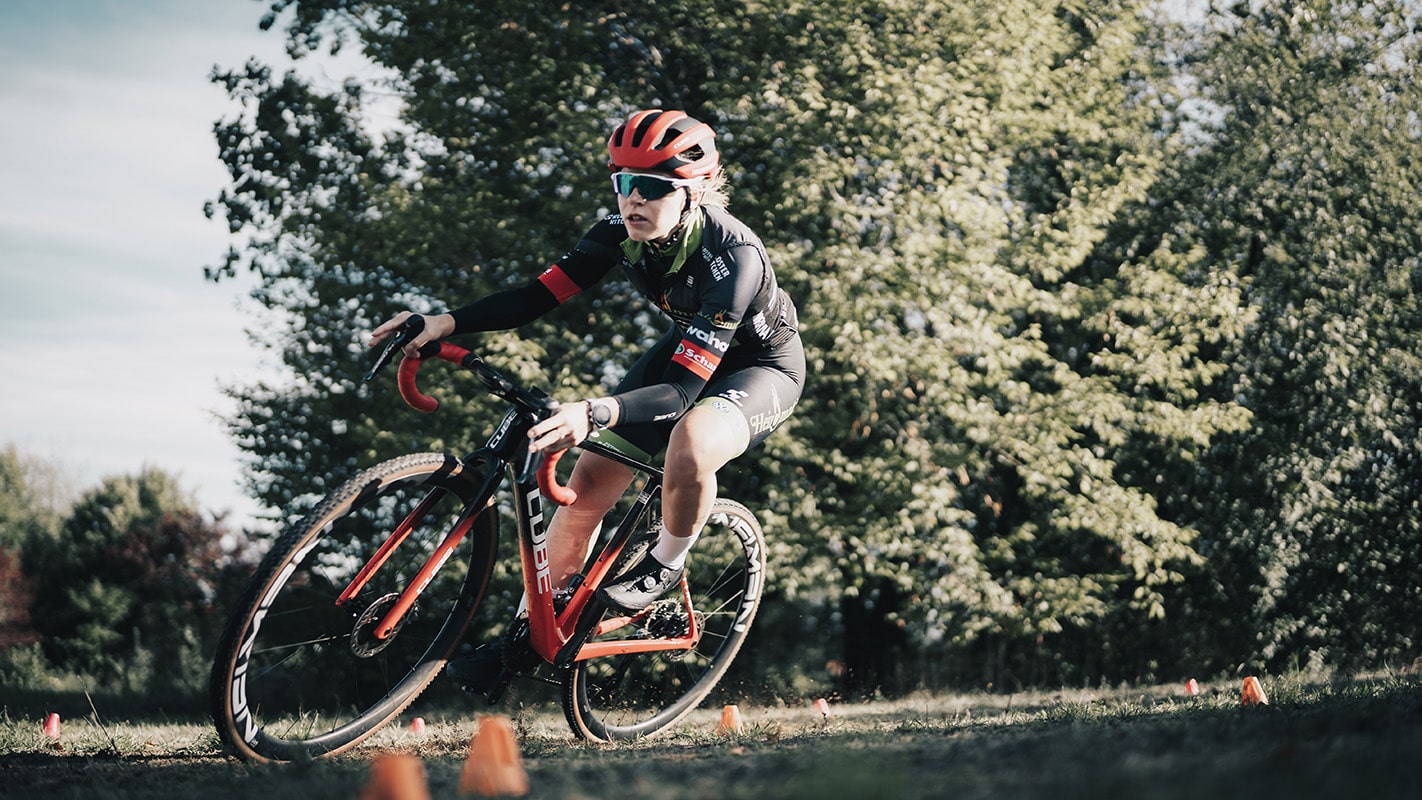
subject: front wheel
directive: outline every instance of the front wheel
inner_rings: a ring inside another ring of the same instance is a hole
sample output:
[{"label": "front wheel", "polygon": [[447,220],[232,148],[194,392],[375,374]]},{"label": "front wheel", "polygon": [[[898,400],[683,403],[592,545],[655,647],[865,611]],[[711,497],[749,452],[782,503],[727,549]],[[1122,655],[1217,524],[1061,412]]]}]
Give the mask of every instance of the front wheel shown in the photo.
[{"label": "front wheel", "polygon": [[[652,736],[679,721],[705,700],[730,666],[743,643],[757,611],[764,583],[765,549],[761,528],[755,516],[740,503],[718,499],[686,565],[686,579],[690,590],[692,611],[702,632],[697,646],[689,651],[664,650],[576,661],[564,682],[563,704],[568,723],[580,738],[601,742]],[[681,594],[675,589],[640,616],[632,631],[621,627],[606,638],[671,638],[686,635],[689,623]],[[605,612],[606,619],[619,615]]]},{"label": "front wheel", "polygon": [[[291,761],[334,754],[355,746],[407,707],[441,670],[483,598],[493,566],[497,536],[496,509],[463,516],[484,492],[484,477],[479,468],[446,454],[426,453],[397,458],[367,470],[329,494],[316,509],[284,533],[265,557],[232,614],[218,648],[211,676],[211,709],[216,728],[228,750],[242,759],[261,761]],[[379,623],[437,546],[455,532],[463,539],[395,629],[386,637],[375,634]],[[372,555],[399,530],[407,533],[382,564],[372,561]],[[337,601],[367,565],[377,566],[358,593],[343,602]]]}]

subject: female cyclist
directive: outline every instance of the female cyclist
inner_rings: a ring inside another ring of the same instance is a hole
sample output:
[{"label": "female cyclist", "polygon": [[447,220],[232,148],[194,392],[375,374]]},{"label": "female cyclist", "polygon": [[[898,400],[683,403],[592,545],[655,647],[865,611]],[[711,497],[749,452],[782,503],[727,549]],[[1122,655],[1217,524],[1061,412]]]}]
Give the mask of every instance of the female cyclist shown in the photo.
[{"label": "female cyclist", "polygon": [[[577,445],[591,434],[618,437],[649,455],[665,450],[661,532],[647,557],[599,591],[603,602],[630,613],[646,607],[679,581],[686,558],[708,516],[717,491],[716,474],[721,467],[767,437],[787,418],[800,396],[806,370],[794,303],[777,283],[760,238],[726,210],[726,181],[711,128],[679,111],[645,109],[616,127],[607,144],[618,211],[595,224],[575,247],[528,284],[427,319],[426,330],[405,348],[411,356],[425,343],[464,333],[510,329],[530,322],[596,284],[616,267],[672,321],[666,335],[637,361],[611,395],[565,404],[530,431],[531,451],[557,451]],[[553,585],[562,589],[583,564],[591,535],[631,482],[630,469],[592,453],[582,453],[568,481],[578,500],[556,512],[548,526]],[[411,312],[403,312],[373,331],[369,344],[374,347],[394,333]]]}]

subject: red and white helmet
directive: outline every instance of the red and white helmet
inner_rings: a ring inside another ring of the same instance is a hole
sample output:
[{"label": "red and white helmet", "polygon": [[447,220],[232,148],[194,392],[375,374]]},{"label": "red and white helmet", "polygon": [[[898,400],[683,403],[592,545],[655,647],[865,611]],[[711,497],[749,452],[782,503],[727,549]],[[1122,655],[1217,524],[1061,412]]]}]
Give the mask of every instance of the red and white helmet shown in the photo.
[{"label": "red and white helmet", "polygon": [[715,147],[713,128],[680,111],[654,110],[639,111],[615,129],[608,142],[609,166],[612,170],[641,170],[661,172],[683,178],[697,178],[711,176],[719,165],[719,155]]}]

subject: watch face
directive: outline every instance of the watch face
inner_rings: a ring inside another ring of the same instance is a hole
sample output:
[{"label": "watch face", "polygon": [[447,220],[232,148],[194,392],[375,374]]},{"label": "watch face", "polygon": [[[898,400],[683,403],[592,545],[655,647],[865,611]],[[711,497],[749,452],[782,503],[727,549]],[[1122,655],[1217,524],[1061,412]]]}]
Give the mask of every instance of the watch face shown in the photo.
[{"label": "watch face", "polygon": [[611,409],[604,404],[599,402],[595,402],[590,405],[590,418],[594,425],[599,429],[607,427],[611,421]]}]

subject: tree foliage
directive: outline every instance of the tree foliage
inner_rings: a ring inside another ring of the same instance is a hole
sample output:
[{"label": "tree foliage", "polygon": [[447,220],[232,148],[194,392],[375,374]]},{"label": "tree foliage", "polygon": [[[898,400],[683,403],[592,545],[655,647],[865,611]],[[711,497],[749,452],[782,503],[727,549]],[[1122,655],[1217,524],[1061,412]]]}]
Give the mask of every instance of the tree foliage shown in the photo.
[{"label": "tree foliage", "polygon": [[1190,236],[1206,248],[1211,260],[1240,276],[1258,316],[1232,350],[1239,394],[1258,424],[1221,444],[1206,463],[1207,481],[1199,488],[1203,524],[1216,533],[1209,550],[1220,562],[1219,600],[1239,626],[1222,639],[1237,658],[1266,664],[1355,666],[1416,657],[1422,592],[1410,563],[1422,542],[1422,481],[1419,289],[1422,285],[1422,164],[1418,160],[1422,95],[1417,79],[1419,10],[1413,2],[1340,2],[1266,3],[1220,10],[1207,19],[1211,31],[1197,69],[1205,99],[1218,111],[1208,148],[1197,153],[1172,199]]},{"label": "tree foliage", "polygon": [[[848,659],[855,689],[887,683],[909,652],[926,657],[939,681],[1049,682],[1150,674],[1191,648],[1214,663],[1317,645],[1364,658],[1401,653],[1411,642],[1389,615],[1415,611],[1416,591],[1395,580],[1399,544],[1417,536],[1415,112],[1411,18],[1393,3],[1259,3],[1217,11],[1182,40],[1142,2],[678,1],[637,6],[536,1],[513,7],[428,1],[273,0],[270,24],[284,23],[292,52],[356,46],[385,76],[331,93],[255,62],[214,74],[241,109],[215,129],[232,181],[210,207],[243,240],[210,275],[252,271],[272,320],[262,336],[286,367],[268,382],[239,388],[234,431],[251,461],[254,492],[273,509],[292,515],[359,466],[409,450],[473,448],[496,419],[465,375],[430,376],[444,410],[428,419],[403,410],[390,385],[362,385],[365,333],[398,309],[439,310],[530,279],[612,206],[601,159],[607,130],[636,107],[681,107],[717,127],[734,191],[732,208],[767,240],[779,277],[799,302],[812,371],[806,396],[787,428],[723,475],[723,489],[760,509],[771,537],[775,593],[790,613],[765,617],[767,626],[833,628]],[[480,350],[563,397],[611,385],[661,323],[617,280],[514,334],[483,336]],[[1246,598],[1257,643],[1216,620]],[[1376,606],[1368,586],[1384,575],[1396,592]],[[399,119],[381,125],[371,109],[395,102]],[[1350,634],[1338,615],[1370,620]]]},{"label": "tree foliage", "polygon": [[15,446],[7,445],[0,453],[0,654],[16,645],[33,643],[37,638],[31,624],[30,609],[34,599],[34,585],[21,566],[21,554],[27,542],[54,536],[60,514],[54,509],[60,489],[58,478],[53,468],[35,460],[24,458]]},{"label": "tree foliage", "polygon": [[32,624],[51,663],[62,670],[91,676],[125,687],[148,688],[149,681],[170,691],[201,687],[214,633],[224,620],[213,600],[232,577],[224,577],[224,567],[232,563],[221,542],[226,530],[197,513],[193,502],[167,473],[150,469],[137,476],[110,479],[84,495],[58,527],[57,535],[32,537],[24,549],[23,567],[37,600],[31,607]]},{"label": "tree foliage", "polygon": [[1186,245],[1148,249],[1119,230],[1154,181],[1164,155],[1156,135],[1168,106],[1163,77],[1144,55],[1152,41],[1136,4],[1061,4],[1044,14],[1039,3],[878,6],[881,15],[855,15],[806,52],[827,54],[767,93],[793,108],[787,127],[817,144],[801,179],[782,188],[805,225],[798,230],[812,303],[816,407],[794,429],[809,489],[788,485],[801,499],[788,524],[829,542],[834,562],[825,574],[793,576],[839,585],[885,619],[939,656],[958,656],[942,674],[1002,680],[1074,679],[1109,660],[1092,652],[1117,645],[1110,669],[1144,669],[1109,632],[1140,629],[1167,614],[1165,589],[1199,566],[1192,531],[1157,513],[1157,496],[1219,431],[1241,428],[1248,416],[1212,391],[1224,368],[1212,356],[1237,327],[1238,288]]},{"label": "tree foliage", "polygon": [[0,450],[0,548],[17,549],[35,535],[53,535],[63,507],[69,500],[67,487],[56,466],[24,455],[12,443]]}]

